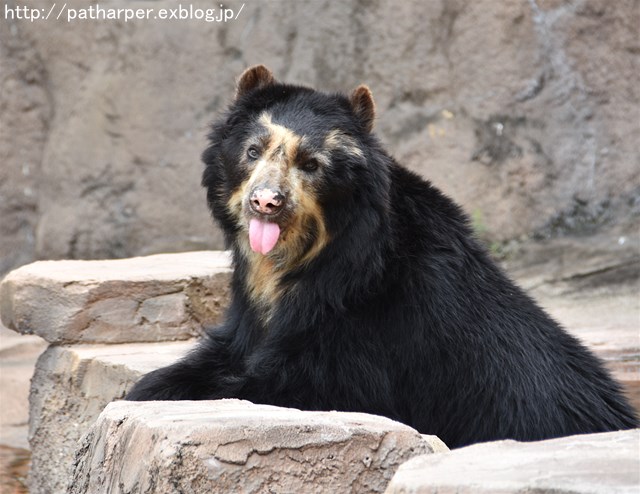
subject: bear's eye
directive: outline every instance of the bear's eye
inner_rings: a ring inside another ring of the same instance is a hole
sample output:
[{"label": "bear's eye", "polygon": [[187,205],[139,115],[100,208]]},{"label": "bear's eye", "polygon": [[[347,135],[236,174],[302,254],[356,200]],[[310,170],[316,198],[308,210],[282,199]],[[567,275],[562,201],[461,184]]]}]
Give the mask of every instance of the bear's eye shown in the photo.
[{"label": "bear's eye", "polygon": [[309,172],[313,172],[317,170],[319,166],[319,164],[317,160],[313,159],[308,159],[301,164],[300,168],[304,171]]},{"label": "bear's eye", "polygon": [[247,157],[251,160],[255,160],[259,158],[260,157],[260,153],[257,147],[255,146],[250,146],[247,151]]}]

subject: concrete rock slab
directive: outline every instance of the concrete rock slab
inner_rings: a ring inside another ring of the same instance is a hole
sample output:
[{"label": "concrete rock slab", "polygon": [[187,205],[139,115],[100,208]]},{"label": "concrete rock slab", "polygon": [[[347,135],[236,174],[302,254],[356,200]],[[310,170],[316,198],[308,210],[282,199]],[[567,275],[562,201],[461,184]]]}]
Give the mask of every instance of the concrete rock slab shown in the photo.
[{"label": "concrete rock slab", "polygon": [[556,494],[607,494],[620,493],[637,494],[640,490],[640,429],[627,431],[566,437],[552,440],[528,443],[512,441],[500,441],[470,446],[439,455],[417,457],[407,462],[400,467],[386,490],[386,494],[436,494],[552,492]]},{"label": "concrete rock slab", "polygon": [[366,414],[338,412],[306,412],[233,400],[197,402],[117,402],[109,404],[83,441],[75,462],[75,472],[69,490],[70,494],[129,493],[188,493],[241,492],[245,493],[290,492],[302,493],[383,492],[397,467],[410,457],[435,451],[414,429],[385,418]]},{"label": "concrete rock slab", "polygon": [[200,333],[203,324],[214,324],[219,321],[228,300],[231,268],[229,254],[223,251],[157,255],[137,258],[99,261],[40,261],[20,268],[10,273],[0,284],[0,313],[4,324],[9,328],[24,334],[37,334],[52,344],[152,342],[188,339]]},{"label": "concrete rock slab", "polygon": [[51,346],[39,357],[32,381],[29,403],[30,412],[29,429],[29,441],[32,452],[32,466],[29,478],[30,494],[50,494],[65,493],[76,449],[82,436],[94,422],[105,406],[114,399],[121,398],[142,375],[159,367],[168,365],[185,355],[193,345],[193,341],[180,342],[112,345]]}]

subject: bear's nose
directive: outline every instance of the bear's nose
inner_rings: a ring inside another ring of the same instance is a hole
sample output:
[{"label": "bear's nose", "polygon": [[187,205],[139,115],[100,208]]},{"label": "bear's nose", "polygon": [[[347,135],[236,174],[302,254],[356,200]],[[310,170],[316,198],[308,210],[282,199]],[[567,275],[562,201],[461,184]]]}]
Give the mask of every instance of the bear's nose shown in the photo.
[{"label": "bear's nose", "polygon": [[250,199],[250,203],[253,210],[261,214],[272,215],[280,211],[284,205],[285,201],[285,196],[280,191],[267,188],[256,188],[251,192]]}]

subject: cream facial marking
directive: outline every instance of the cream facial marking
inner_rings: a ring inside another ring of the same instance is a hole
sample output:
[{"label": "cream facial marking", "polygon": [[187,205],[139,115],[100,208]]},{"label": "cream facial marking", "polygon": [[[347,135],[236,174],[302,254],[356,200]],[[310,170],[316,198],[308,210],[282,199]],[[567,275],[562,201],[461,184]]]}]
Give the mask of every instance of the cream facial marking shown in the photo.
[{"label": "cream facial marking", "polygon": [[298,149],[302,142],[303,138],[288,128],[272,122],[271,116],[267,111],[258,118],[259,123],[265,127],[269,134],[267,146],[263,155],[271,159],[275,159],[279,161],[284,160],[288,165],[293,163],[295,157]]},{"label": "cream facial marking", "polygon": [[324,142],[325,148],[330,150],[339,149],[343,150],[348,154],[361,158],[365,157],[362,151],[358,146],[355,139],[338,129],[332,129],[326,136]]}]

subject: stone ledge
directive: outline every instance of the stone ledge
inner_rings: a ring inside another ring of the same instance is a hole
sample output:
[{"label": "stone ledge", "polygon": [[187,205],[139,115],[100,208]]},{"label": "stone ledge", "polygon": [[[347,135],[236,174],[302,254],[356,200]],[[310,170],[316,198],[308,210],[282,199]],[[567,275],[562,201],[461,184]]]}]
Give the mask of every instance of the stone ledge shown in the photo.
[{"label": "stone ledge", "polygon": [[106,405],[114,399],[122,398],[135,382],[144,374],[162,366],[169,365],[186,354],[194,345],[194,341],[111,345],[50,346],[39,358],[32,381],[29,402],[29,441],[32,452],[32,466],[29,477],[30,494],[60,494],[65,493],[78,443]]},{"label": "stone ledge", "polygon": [[192,402],[115,402],[108,405],[84,439],[75,461],[75,473],[70,485],[70,494],[118,492],[137,493],[226,492],[260,493],[265,492],[344,493],[357,492],[383,492],[398,466],[413,456],[434,452],[442,443],[435,437],[435,446],[410,427],[382,417],[357,413],[335,412],[311,412],[254,404],[237,400]]},{"label": "stone ledge", "polygon": [[401,466],[387,488],[386,494],[424,494],[436,492],[440,494],[550,492],[561,494],[593,494],[638,493],[640,489],[640,429],[626,431],[574,436],[544,441],[527,443],[512,441],[502,441],[473,445],[441,455],[415,457]]},{"label": "stone ledge", "polygon": [[36,334],[49,342],[58,344],[152,342],[187,339],[200,334],[203,324],[216,324],[220,319],[228,301],[231,269],[228,252],[213,251],[158,255],[128,259],[97,261],[41,261],[24,266],[8,274],[0,285],[0,313],[3,323],[9,328],[24,334]]}]

